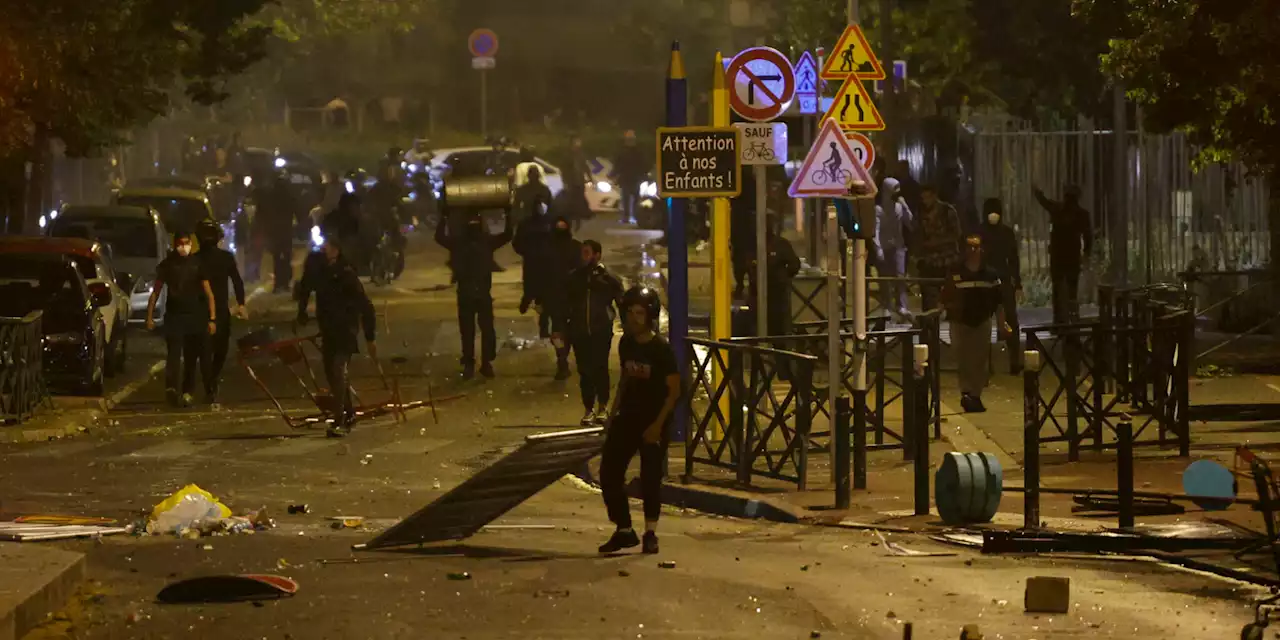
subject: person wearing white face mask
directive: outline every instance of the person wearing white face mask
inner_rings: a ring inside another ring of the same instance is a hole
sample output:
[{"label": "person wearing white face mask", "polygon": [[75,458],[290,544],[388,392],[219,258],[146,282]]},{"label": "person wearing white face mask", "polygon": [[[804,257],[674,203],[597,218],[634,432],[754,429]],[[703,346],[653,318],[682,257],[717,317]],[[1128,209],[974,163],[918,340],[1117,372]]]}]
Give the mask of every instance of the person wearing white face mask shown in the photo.
[{"label": "person wearing white face mask", "polygon": [[200,366],[202,370],[202,379],[207,385],[210,379],[209,360],[206,356],[210,336],[217,332],[215,298],[200,259],[193,255],[193,242],[191,236],[175,235],[173,241],[174,251],[158,265],[156,278],[148,305],[146,327],[150,330],[155,330],[154,309],[163,288],[168,287],[168,293],[163,331],[167,349],[166,372],[166,398],[172,406],[190,406],[193,400],[191,393],[194,388],[196,368]]},{"label": "person wearing white face mask", "polygon": [[1011,329],[1005,339],[1010,361],[1010,373],[1017,375],[1022,371],[1023,365],[1017,311],[1017,305],[1022,293],[1018,241],[1013,228],[1003,222],[1003,202],[998,198],[989,198],[983,203],[984,221],[981,230],[986,263],[999,275],[1002,283],[1001,292],[1001,303],[1006,321]]}]

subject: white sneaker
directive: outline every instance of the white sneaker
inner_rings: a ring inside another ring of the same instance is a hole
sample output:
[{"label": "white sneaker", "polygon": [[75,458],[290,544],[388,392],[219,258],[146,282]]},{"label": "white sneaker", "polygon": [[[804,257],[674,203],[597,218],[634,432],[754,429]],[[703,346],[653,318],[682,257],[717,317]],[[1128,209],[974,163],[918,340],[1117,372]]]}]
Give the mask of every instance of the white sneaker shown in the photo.
[{"label": "white sneaker", "polygon": [[587,427],[594,425],[594,414],[591,410],[587,410],[580,422],[580,426]]},{"label": "white sneaker", "polygon": [[604,426],[607,421],[609,416],[607,410],[602,409],[595,412],[593,420],[593,424],[600,426]]}]

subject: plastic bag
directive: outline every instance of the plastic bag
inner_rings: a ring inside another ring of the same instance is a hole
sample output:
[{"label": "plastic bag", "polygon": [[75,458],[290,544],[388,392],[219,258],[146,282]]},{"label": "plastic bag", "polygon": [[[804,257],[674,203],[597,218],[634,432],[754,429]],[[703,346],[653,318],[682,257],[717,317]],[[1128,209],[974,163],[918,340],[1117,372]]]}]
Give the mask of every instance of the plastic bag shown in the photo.
[{"label": "plastic bag", "polygon": [[191,483],[165,499],[154,507],[151,515],[148,530],[155,533],[164,532],[180,533],[184,530],[198,527],[202,522],[227,518],[232,515],[231,510],[210,493]]}]

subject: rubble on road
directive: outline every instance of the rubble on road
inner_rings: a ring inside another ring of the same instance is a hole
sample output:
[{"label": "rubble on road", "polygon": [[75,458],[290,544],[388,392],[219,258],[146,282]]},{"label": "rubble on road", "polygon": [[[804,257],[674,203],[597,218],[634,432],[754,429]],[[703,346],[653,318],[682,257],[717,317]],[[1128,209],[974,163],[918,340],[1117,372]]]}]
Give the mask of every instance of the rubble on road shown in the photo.
[{"label": "rubble on road", "polygon": [[59,540],[75,538],[92,538],[130,532],[131,527],[119,527],[92,525],[32,523],[14,521],[10,522],[0,522],[0,541],[25,542]]},{"label": "rubble on road", "polygon": [[133,532],[139,535],[157,535],[171,533],[179,537],[192,539],[207,536],[239,534],[248,534],[275,527],[275,521],[269,517],[266,507],[237,516],[214,496],[196,485],[190,483],[155,506],[151,514],[146,520],[134,525]]}]

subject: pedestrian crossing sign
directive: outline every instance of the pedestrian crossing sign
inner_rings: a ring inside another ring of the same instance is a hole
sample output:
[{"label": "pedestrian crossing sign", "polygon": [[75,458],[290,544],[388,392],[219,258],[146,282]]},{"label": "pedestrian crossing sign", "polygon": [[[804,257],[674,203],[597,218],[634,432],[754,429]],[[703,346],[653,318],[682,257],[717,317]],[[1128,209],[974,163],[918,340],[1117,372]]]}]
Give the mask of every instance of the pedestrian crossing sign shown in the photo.
[{"label": "pedestrian crossing sign", "polygon": [[821,79],[836,81],[854,77],[864,80],[884,80],[886,76],[883,67],[871,49],[864,34],[858,25],[848,25],[830,54],[826,59],[820,74]]},{"label": "pedestrian crossing sign", "polygon": [[844,82],[837,93],[830,107],[822,118],[835,120],[840,127],[847,131],[880,131],[885,129],[884,120],[865,88],[861,79],[850,76]]}]

